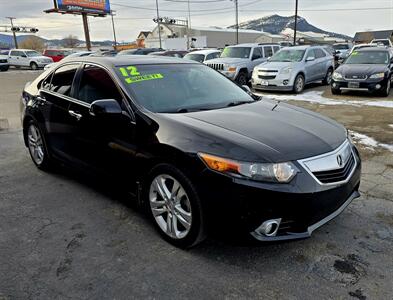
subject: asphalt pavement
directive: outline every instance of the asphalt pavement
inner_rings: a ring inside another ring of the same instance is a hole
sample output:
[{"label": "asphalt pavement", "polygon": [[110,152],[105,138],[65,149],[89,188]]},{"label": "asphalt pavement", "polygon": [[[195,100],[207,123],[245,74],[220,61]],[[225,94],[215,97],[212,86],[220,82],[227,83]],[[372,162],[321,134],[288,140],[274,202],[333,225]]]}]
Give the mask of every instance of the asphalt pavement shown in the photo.
[{"label": "asphalt pavement", "polygon": [[14,71],[0,74],[0,118],[7,127],[0,128],[0,299],[244,299],[393,299],[393,155],[389,152],[379,152],[366,158],[363,167],[362,197],[356,200],[337,218],[315,232],[312,238],[300,241],[271,244],[250,244],[217,236],[190,250],[180,250],[162,240],[145,215],[136,208],[132,199],[117,186],[99,178],[93,178],[61,167],[53,173],[45,173],[35,168],[23,143],[19,122],[18,101],[25,82],[33,79],[38,74],[27,71]]}]

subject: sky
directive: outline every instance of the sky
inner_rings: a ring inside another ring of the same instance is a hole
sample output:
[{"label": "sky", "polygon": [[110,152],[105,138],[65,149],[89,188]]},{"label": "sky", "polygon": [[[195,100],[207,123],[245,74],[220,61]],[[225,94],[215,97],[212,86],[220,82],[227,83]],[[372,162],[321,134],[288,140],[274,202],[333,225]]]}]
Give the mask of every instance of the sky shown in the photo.
[{"label": "sky", "polygon": [[[299,0],[299,15],[307,19],[309,23],[322,29],[352,36],[358,31],[388,29],[393,29],[393,0]],[[43,13],[45,9],[53,8],[53,0],[0,0],[0,26],[10,22],[5,17],[9,16],[16,17],[15,25],[35,27],[39,29],[38,35],[47,38],[62,38],[71,34],[83,39],[83,30],[81,16],[75,16]],[[116,11],[115,23],[118,42],[135,40],[139,32],[153,29],[155,24],[152,20],[156,15],[156,0],[111,0],[111,9]],[[235,24],[235,17],[234,2],[230,0],[190,0],[191,16],[191,24],[198,27],[213,26],[225,27]],[[240,22],[275,14],[286,16],[294,15],[295,0],[239,0],[239,18]],[[110,17],[102,18],[89,17],[91,40],[112,40],[113,36]],[[174,17],[184,19],[188,17],[187,0],[158,0],[161,16]]]}]

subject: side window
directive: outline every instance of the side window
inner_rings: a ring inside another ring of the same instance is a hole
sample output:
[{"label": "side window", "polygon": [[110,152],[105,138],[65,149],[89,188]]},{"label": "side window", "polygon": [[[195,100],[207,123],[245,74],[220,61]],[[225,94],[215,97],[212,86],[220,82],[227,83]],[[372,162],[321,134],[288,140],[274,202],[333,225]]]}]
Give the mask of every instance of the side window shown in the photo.
[{"label": "side window", "polygon": [[19,56],[17,55],[19,51],[11,51],[10,54],[10,56]]},{"label": "side window", "polygon": [[43,80],[41,85],[41,89],[50,90],[51,81],[53,73],[52,75],[51,73],[48,77]]},{"label": "side window", "polygon": [[76,73],[79,66],[79,64],[73,64],[71,65],[66,65],[61,67],[56,70],[52,77],[51,85],[49,90],[66,96],[70,96],[72,84]]},{"label": "side window", "polygon": [[314,50],[315,49],[310,49],[307,53],[306,59],[311,58],[311,57],[316,58],[316,56]]},{"label": "side window", "polygon": [[320,49],[316,49],[314,50],[315,52],[316,58],[319,58],[326,57],[326,55],[324,51]]},{"label": "side window", "polygon": [[269,58],[269,57],[273,56],[273,50],[271,46],[265,46],[264,49],[264,56],[265,58]]},{"label": "side window", "polygon": [[273,46],[273,49],[274,53],[278,52],[280,49],[280,47],[278,46]]},{"label": "side window", "polygon": [[207,55],[205,60],[210,60],[216,58],[215,55],[215,53],[211,53]]},{"label": "side window", "polygon": [[91,65],[85,65],[82,76],[79,89],[77,96],[77,100],[78,99],[89,104],[97,100],[106,99],[114,99],[119,101],[119,104],[123,100],[120,92],[116,85],[108,74],[105,70],[99,67]]},{"label": "side window", "polygon": [[217,52],[213,53],[213,58],[219,58],[221,54],[221,52]]},{"label": "side window", "polygon": [[253,60],[258,59],[263,57],[262,53],[262,49],[258,47],[259,48],[254,48],[253,53],[253,54],[252,58]]}]

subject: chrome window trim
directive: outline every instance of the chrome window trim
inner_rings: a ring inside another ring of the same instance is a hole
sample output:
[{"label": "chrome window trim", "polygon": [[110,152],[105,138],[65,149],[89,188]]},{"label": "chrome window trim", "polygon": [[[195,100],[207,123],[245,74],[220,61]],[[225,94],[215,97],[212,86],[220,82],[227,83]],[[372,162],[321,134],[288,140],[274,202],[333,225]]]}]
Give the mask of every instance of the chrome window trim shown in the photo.
[{"label": "chrome window trim", "polygon": [[[341,185],[347,183],[352,177],[357,167],[358,163],[358,161],[354,152],[352,148],[351,150],[351,155],[353,156],[354,160],[354,166],[353,166],[351,171],[347,178],[344,180],[331,183],[323,183],[320,181],[318,179],[308,167],[306,164],[307,162],[320,159],[331,156],[336,155],[342,150],[346,147],[351,145],[350,140],[346,139],[343,144],[342,144],[336,149],[330,152],[326,153],[313,157],[307,158],[300,160],[297,161],[302,167],[319,185],[324,186],[332,186]],[[350,159],[350,155],[348,159],[346,162]],[[324,171],[326,170],[322,170],[320,171]]]}]

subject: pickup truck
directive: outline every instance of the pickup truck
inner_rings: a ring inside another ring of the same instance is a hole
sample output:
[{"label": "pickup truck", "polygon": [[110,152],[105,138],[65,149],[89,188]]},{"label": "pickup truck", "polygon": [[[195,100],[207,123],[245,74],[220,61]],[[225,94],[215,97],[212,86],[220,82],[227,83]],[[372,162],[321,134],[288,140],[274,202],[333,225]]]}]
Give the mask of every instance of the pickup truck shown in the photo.
[{"label": "pickup truck", "polygon": [[27,49],[13,49],[9,51],[8,60],[10,66],[14,66],[18,68],[23,67],[27,67],[33,70],[37,70],[39,68],[44,68],[48,64],[54,62],[51,58],[43,56],[43,55],[36,51]]}]

